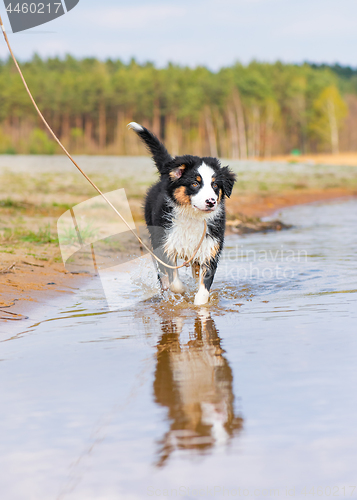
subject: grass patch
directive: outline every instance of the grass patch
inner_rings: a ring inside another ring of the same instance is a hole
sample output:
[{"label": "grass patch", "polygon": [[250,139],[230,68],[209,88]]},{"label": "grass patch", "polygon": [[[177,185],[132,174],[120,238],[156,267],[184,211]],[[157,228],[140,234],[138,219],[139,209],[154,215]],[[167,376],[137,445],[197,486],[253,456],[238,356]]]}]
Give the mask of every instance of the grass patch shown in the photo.
[{"label": "grass patch", "polygon": [[50,226],[49,224],[43,228],[41,228],[36,232],[32,231],[28,231],[18,237],[21,241],[41,244],[50,243],[58,243],[58,237],[52,235]]},{"label": "grass patch", "polygon": [[39,228],[38,231],[27,230],[23,230],[19,228],[14,229],[8,228],[4,228],[1,238],[2,242],[23,242],[39,244],[58,244],[58,238],[52,234],[51,229],[49,224],[43,228]]},{"label": "grass patch", "polygon": [[1,200],[0,201],[0,207],[3,208],[22,209],[26,208],[25,207],[23,203],[19,202],[17,202],[8,197],[8,198]]},{"label": "grass patch", "polygon": [[74,205],[67,203],[60,203],[56,202],[48,203],[35,204],[24,201],[15,201],[9,197],[4,199],[0,200],[0,208],[6,209],[8,212],[17,210],[26,211],[26,214],[32,216],[30,215],[39,214],[49,216],[57,216],[61,215],[66,211],[70,209]]},{"label": "grass patch", "polygon": [[33,253],[29,252],[25,255],[30,256],[31,256],[37,259],[38,260],[43,261],[47,261],[50,259],[47,257],[42,257],[37,254],[38,253]]},{"label": "grass patch", "polygon": [[[67,203],[61,203],[53,202],[52,205],[52,207],[59,208],[59,209],[68,210],[72,208],[72,205]],[[43,204],[41,205],[46,208],[47,205]]]}]

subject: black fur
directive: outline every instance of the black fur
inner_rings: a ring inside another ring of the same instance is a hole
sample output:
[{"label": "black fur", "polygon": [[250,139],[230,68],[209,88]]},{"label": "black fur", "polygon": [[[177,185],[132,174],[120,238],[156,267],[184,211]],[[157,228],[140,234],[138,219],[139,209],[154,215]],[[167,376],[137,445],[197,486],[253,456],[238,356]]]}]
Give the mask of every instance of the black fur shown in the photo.
[{"label": "black fur", "polygon": [[154,161],[158,169],[159,173],[163,173],[165,166],[172,161],[172,157],[169,154],[165,147],[154,134],[144,127],[141,126],[142,130],[138,130],[134,129],[137,134],[145,144],[148,150],[151,154]]}]

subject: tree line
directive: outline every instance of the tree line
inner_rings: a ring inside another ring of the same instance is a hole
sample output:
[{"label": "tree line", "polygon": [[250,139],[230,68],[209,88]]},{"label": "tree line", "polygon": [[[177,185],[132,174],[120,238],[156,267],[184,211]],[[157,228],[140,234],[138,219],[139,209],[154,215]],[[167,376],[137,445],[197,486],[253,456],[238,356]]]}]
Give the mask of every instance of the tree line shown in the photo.
[{"label": "tree line", "polygon": [[[157,68],[153,63],[139,64],[133,59],[127,65],[119,60],[100,61],[94,58],[76,59],[72,57],[42,59],[37,55],[22,64],[23,72],[38,105],[58,136],[72,153],[131,155],[143,154],[143,149],[134,134],[127,131],[126,126],[130,121],[136,121],[153,130],[165,143],[172,154],[188,153],[233,158],[269,158],[274,155],[294,153],[357,151],[357,70],[336,65],[262,63],[254,61],[247,65],[238,63],[215,72],[203,67],[190,68],[171,64],[164,68]],[[58,152],[58,147],[47,134],[35,112],[11,60],[0,61],[0,153],[19,153],[50,154]]]}]

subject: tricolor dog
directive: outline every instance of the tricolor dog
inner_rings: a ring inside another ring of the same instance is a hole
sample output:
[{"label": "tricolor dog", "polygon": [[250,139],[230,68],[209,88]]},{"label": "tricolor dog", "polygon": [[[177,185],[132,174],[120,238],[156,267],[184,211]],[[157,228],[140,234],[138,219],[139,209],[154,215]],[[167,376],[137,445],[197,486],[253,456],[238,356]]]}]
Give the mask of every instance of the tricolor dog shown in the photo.
[{"label": "tricolor dog", "polygon": [[[159,181],[150,188],[147,194],[145,204],[145,220],[150,233],[151,242],[157,256],[170,265],[176,265],[178,259],[188,260],[193,254],[199,243],[203,233],[205,220],[207,224],[207,231],[202,243],[191,265],[194,277],[199,277],[199,288],[194,301],[195,306],[208,303],[210,290],[224,242],[225,222],[225,197],[230,197],[235,180],[235,174],[226,166],[222,168],[218,159],[209,157],[200,157],[188,155],[172,157],[157,137],[144,127],[132,121],[128,126],[133,129],[145,144],[150,152],[160,175]],[[185,288],[179,277],[178,271],[159,265],[159,278],[163,287],[168,286],[175,293],[183,293]]]}]

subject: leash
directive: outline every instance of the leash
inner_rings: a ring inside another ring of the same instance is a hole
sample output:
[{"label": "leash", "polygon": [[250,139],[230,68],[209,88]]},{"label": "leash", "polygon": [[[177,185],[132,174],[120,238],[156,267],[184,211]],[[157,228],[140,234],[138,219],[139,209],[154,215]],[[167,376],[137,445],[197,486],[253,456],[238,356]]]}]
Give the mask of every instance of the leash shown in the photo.
[{"label": "leash", "polygon": [[160,263],[167,268],[174,269],[179,269],[185,266],[188,267],[189,263],[194,259],[201,245],[206,234],[207,224],[204,219],[204,230],[199,243],[191,257],[180,266],[172,266],[167,264],[157,257],[128,224],[124,218],[108,199],[105,195],[85,173],[78,165],[50,127],[37,105],[30,91],[10,45],[5,28],[2,22],[1,15],[0,17],[0,23],[4,38],[12,58],[21,78],[27,92],[38,114],[46,127],[54,139],[79,171],[87,180],[92,186],[103,198],[106,202],[122,220],[127,227],[134,235],[140,244]]}]

